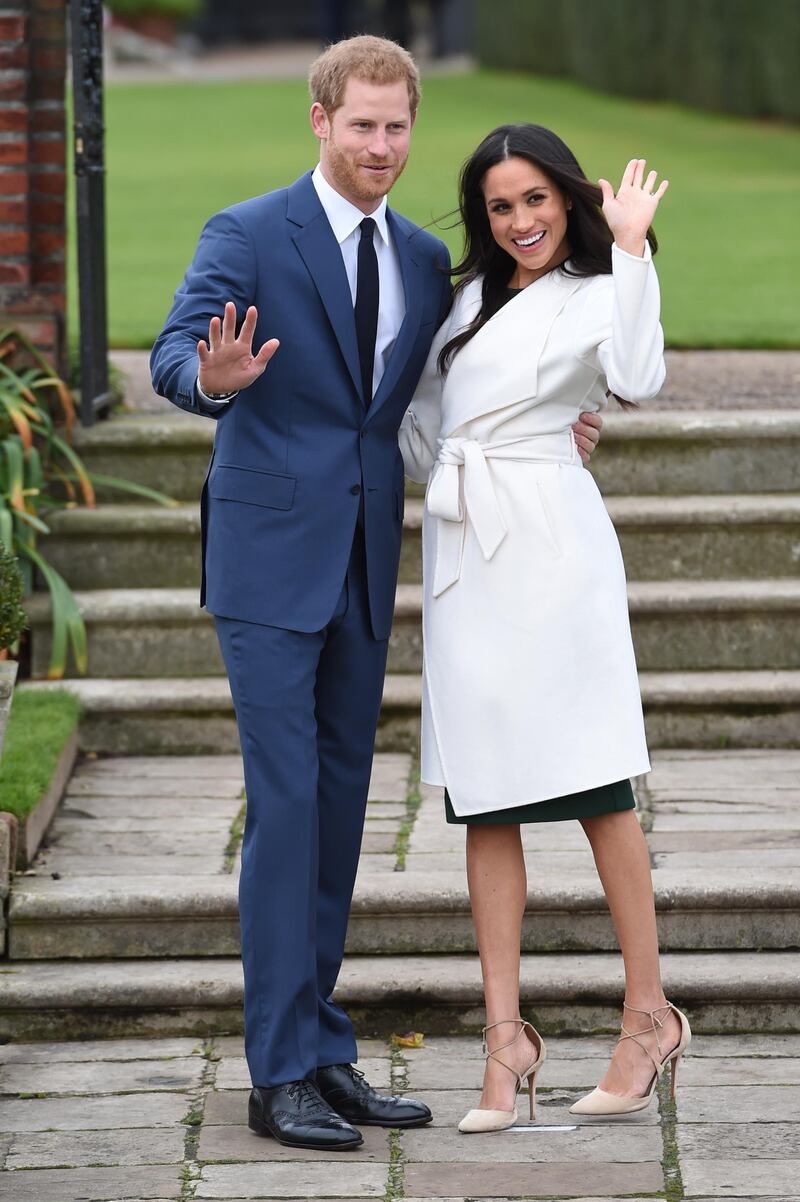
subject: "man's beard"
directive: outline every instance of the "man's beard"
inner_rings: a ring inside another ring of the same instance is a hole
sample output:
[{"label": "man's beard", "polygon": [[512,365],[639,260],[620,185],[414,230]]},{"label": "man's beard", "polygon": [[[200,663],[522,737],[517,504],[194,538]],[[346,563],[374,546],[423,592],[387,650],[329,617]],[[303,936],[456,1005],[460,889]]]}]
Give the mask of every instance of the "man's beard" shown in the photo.
[{"label": "man's beard", "polygon": [[331,137],[327,143],[327,164],[330,174],[340,187],[356,200],[364,202],[378,201],[387,195],[403,171],[407,160],[377,163],[376,165],[389,167],[390,173],[383,177],[377,177],[373,180],[350,158],[342,152]]}]

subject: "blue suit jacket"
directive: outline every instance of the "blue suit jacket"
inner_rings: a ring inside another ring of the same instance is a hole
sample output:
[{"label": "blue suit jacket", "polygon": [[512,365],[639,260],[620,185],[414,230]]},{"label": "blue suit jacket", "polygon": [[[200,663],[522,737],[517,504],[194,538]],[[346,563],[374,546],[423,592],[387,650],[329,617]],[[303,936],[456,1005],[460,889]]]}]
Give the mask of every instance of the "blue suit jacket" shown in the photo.
[{"label": "blue suit jacket", "polygon": [[407,311],[384,375],[367,412],[362,396],[353,306],[341,252],[308,173],[288,187],[238,204],[210,218],[150,358],[154,390],[185,410],[205,413],[196,395],[197,341],[207,337],[210,318],[223,312],[225,301],[235,301],[239,322],[251,303],[259,309],[254,348],[275,336],[282,343],[260,379],[210,416],[217,418],[215,445],[203,490],[203,582],[200,602],[216,615],[302,631],[320,630],[330,619],[342,589],[362,496],[371,620],[374,638],[388,638],[392,619],[402,527],[404,474],[396,433],[420,376],[435,332],[450,306],[449,259],[443,243],[391,210],[387,220],[399,254]]}]

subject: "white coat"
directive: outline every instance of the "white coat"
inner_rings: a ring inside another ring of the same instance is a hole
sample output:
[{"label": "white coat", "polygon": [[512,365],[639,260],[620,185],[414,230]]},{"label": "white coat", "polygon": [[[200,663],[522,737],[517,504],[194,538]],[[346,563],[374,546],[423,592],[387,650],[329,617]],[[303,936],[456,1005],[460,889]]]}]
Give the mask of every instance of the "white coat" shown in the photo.
[{"label": "white coat", "polygon": [[444,343],[473,319],[480,306],[481,280],[473,281],[459,293],[450,315],[436,336],[423,377],[401,428],[400,443],[408,475],[427,486],[423,523],[423,636],[422,780],[447,786],[455,813],[462,816],[533,803],[617,781],[650,770],[636,667],[630,632],[624,568],[617,537],[591,474],[583,468],[570,427],[582,411],[598,411],[607,404],[606,388],[632,402],[655,396],[665,379],[659,288],[648,247],[642,259],[612,247],[613,274],[580,279],[552,270],[511,299],[457,355],[443,381],[435,362]]}]

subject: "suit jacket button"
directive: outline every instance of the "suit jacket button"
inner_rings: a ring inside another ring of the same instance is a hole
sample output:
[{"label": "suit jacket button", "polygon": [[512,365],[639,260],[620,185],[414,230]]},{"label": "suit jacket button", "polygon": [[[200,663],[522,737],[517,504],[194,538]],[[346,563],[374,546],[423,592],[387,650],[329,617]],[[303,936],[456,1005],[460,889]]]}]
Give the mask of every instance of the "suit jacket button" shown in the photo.
[{"label": "suit jacket button", "polygon": [[361,491],[361,486],[358,484],[356,484],[351,487],[350,492],[354,495],[359,495]]}]

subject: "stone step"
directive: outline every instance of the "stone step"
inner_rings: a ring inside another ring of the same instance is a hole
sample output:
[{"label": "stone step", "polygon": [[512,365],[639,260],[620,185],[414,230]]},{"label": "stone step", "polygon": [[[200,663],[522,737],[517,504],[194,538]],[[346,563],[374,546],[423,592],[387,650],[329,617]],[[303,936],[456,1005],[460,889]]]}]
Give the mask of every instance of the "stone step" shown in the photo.
[{"label": "stone step", "polygon": [[[800,668],[800,578],[775,580],[630,582],[628,592],[637,661],[642,671]],[[123,662],[129,677],[178,677],[219,675],[224,671],[211,616],[199,607],[195,589],[162,588],[158,589],[99,590],[75,594],[87,625],[90,676],[106,678],[115,676]],[[422,672],[421,585],[399,585],[389,655],[389,672]],[[32,674],[38,678],[46,676],[51,647],[49,594],[35,594],[26,605],[32,628]]]},{"label": "stone step", "polygon": [[[136,1035],[196,1035],[230,1033],[241,1031],[242,978],[240,961],[232,958],[176,960],[74,961],[18,962],[0,977],[0,1038],[24,1040]],[[430,956],[346,957],[335,996],[354,1018],[361,1037],[416,1029],[431,1034],[476,1031],[484,1021],[479,960],[476,955]],[[751,953],[729,952],[665,953],[662,966],[666,995],[688,1011],[695,1032],[800,1032],[800,953],[795,951]],[[521,962],[521,1001],[524,1014],[545,1034],[617,1030],[624,985],[621,958],[613,952],[524,955]]]},{"label": "stone step", "polygon": [[[8,956],[15,961],[23,960],[237,956],[239,952],[237,877],[231,874],[126,876],[125,855],[118,855],[118,876],[29,876],[16,880],[10,907]],[[690,877],[680,868],[681,852],[658,853],[653,873],[660,942],[663,951],[755,951],[795,949],[800,946],[800,852],[797,848],[797,831],[774,828],[761,838],[754,832],[729,832],[739,840],[731,851],[707,856],[714,865]],[[347,952],[352,955],[449,955],[476,951],[464,868],[361,873],[356,886],[348,931]],[[582,849],[586,863],[565,873],[557,863],[543,871],[538,853],[531,858],[522,944],[524,952],[585,952],[617,949],[616,939],[600,883],[590,867],[588,845]],[[701,844],[704,835],[717,840],[718,815],[708,816],[708,832],[683,834],[682,845]],[[792,839],[794,864],[780,866],[773,862]],[[746,875],[736,870],[743,852],[752,860]],[[675,861],[677,866],[659,867],[663,860]],[[568,853],[549,853],[554,862]],[[660,848],[662,841],[649,837],[650,844]]]},{"label": "stone step", "polygon": [[[604,416],[605,429],[600,449],[594,457],[592,470],[602,490],[610,494],[648,494],[796,492],[798,454],[800,450],[800,410],[649,410],[645,407],[632,413],[611,412]],[[177,499],[197,499],[214,438],[214,422],[174,411],[164,416],[139,415],[114,418],[76,433],[75,444],[91,471],[122,476],[168,493]],[[109,499],[125,500],[123,493],[108,493]]]},{"label": "stone step", "polygon": [[[606,505],[619,535],[629,580],[764,578],[797,575],[800,564],[800,494],[769,494],[668,496],[606,496]],[[49,561],[78,589],[148,587],[198,587],[200,575],[200,517],[197,503],[186,503],[170,508],[127,503],[55,512],[47,518],[53,533],[46,543]],[[400,581],[417,584],[421,579],[421,549],[422,499],[410,495],[406,501]]]},{"label": "stone step", "polygon": [[[84,712],[80,733],[82,750],[126,755],[236,753],[238,744],[228,684],[224,677],[162,679],[79,679],[62,682],[24,681],[18,688],[31,690],[66,687],[81,699]],[[800,671],[761,671],[642,672],[640,678],[650,747],[800,747]],[[377,739],[378,750],[404,750],[414,746],[418,737],[421,681],[417,675],[391,674],[387,677]]]}]

